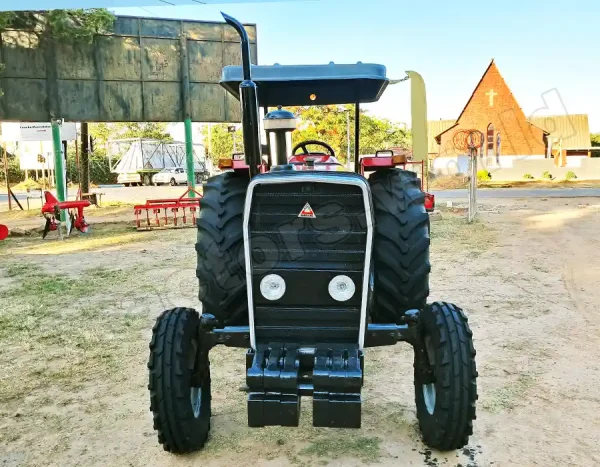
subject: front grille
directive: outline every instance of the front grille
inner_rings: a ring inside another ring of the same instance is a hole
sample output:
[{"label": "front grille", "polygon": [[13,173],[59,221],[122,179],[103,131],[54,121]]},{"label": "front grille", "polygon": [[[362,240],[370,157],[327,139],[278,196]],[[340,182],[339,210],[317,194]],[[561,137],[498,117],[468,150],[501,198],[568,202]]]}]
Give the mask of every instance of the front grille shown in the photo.
[{"label": "front grille", "polygon": [[[285,183],[260,183],[254,187],[248,221],[249,244],[251,256],[256,339],[265,340],[293,340],[301,343],[350,341],[357,342],[360,322],[360,312],[368,229],[363,190],[360,185],[319,182],[294,182],[292,177]],[[328,293],[328,282],[338,274],[347,275],[354,281],[356,289],[353,297],[346,302],[337,302]],[[281,299],[274,301],[266,300],[260,292],[260,281],[270,272],[282,276],[286,283],[286,292]],[[303,218],[298,215],[308,202],[316,218]]]}]

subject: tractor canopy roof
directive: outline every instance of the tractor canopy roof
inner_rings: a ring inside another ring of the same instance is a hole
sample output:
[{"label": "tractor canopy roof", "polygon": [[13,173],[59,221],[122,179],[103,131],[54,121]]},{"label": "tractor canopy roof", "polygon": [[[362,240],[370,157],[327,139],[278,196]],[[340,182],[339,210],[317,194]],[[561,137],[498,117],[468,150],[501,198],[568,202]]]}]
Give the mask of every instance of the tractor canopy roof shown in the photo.
[{"label": "tractor canopy roof", "polygon": [[[353,103],[368,103],[377,101],[389,83],[384,65],[364,63],[348,64],[335,64],[331,62],[326,65],[289,65],[251,66],[252,79],[258,86],[258,99],[260,107],[285,106],[323,105]],[[227,66],[223,68],[221,84],[226,90],[239,99],[239,88],[243,74],[241,66]]]}]

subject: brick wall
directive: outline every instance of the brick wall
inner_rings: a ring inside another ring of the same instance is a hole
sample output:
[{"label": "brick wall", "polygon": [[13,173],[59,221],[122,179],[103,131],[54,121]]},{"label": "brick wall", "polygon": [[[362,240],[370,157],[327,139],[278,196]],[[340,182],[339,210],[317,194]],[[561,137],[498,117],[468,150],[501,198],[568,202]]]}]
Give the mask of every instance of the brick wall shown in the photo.
[{"label": "brick wall", "polygon": [[440,155],[447,156],[459,154],[465,152],[454,148],[453,139],[455,132],[460,130],[475,129],[481,131],[486,139],[488,126],[491,122],[494,127],[494,155],[496,148],[496,139],[499,131],[501,135],[501,155],[543,155],[545,151],[545,145],[543,137],[543,130],[529,123],[524,114],[493,61],[492,61],[459,118],[456,126],[441,135],[440,148]]}]

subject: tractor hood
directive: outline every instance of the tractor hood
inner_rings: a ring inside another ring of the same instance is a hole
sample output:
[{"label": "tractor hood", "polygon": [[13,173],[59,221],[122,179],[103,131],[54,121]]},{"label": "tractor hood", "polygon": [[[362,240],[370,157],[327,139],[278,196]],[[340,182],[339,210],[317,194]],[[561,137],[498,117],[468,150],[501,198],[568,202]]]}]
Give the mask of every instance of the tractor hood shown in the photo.
[{"label": "tractor hood", "polygon": [[[336,64],[332,62],[327,65],[293,65],[251,66],[252,80],[256,83],[258,90],[258,100],[261,107],[278,106],[326,105],[352,103],[369,103],[377,101],[389,83],[384,65],[363,63],[359,62],[355,64]],[[226,90],[239,99],[239,86],[243,79],[242,66],[226,66],[223,70],[221,84]]]}]

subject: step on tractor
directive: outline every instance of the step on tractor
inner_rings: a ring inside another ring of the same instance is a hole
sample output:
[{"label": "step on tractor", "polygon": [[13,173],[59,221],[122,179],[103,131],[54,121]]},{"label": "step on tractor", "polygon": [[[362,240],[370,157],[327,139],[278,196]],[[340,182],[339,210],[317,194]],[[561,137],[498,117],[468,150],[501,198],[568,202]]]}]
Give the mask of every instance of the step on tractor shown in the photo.
[{"label": "step on tractor", "polygon": [[[425,195],[415,172],[401,169],[407,161],[390,153],[373,155],[368,178],[362,175],[358,156],[352,172],[337,161],[333,148],[321,141],[305,141],[291,148],[291,134],[298,123],[286,106],[354,104],[358,118],[360,104],[377,101],[389,83],[384,66],[372,64],[301,66],[251,66],[249,40],[243,25],[224,13],[225,21],[241,35],[242,65],[223,68],[221,85],[241,102],[244,145],[243,161],[238,155],[219,164],[228,170],[207,180],[197,223],[197,274],[202,313],[190,308],[167,309],[156,320],[150,345],[149,372],[150,408],[160,444],[169,452],[182,453],[203,449],[211,426],[211,395],[210,350],[218,345],[245,349],[248,426],[295,426],[299,425],[301,397],[311,396],[313,426],[360,429],[365,360],[369,347],[409,343],[414,349],[414,386],[417,418],[424,444],[441,451],[462,448],[472,433],[477,398],[475,352],[467,318],[461,307],[445,302],[428,303],[430,227]],[[355,119],[355,154],[359,155],[359,118]],[[266,112],[260,129],[260,112]]]}]

